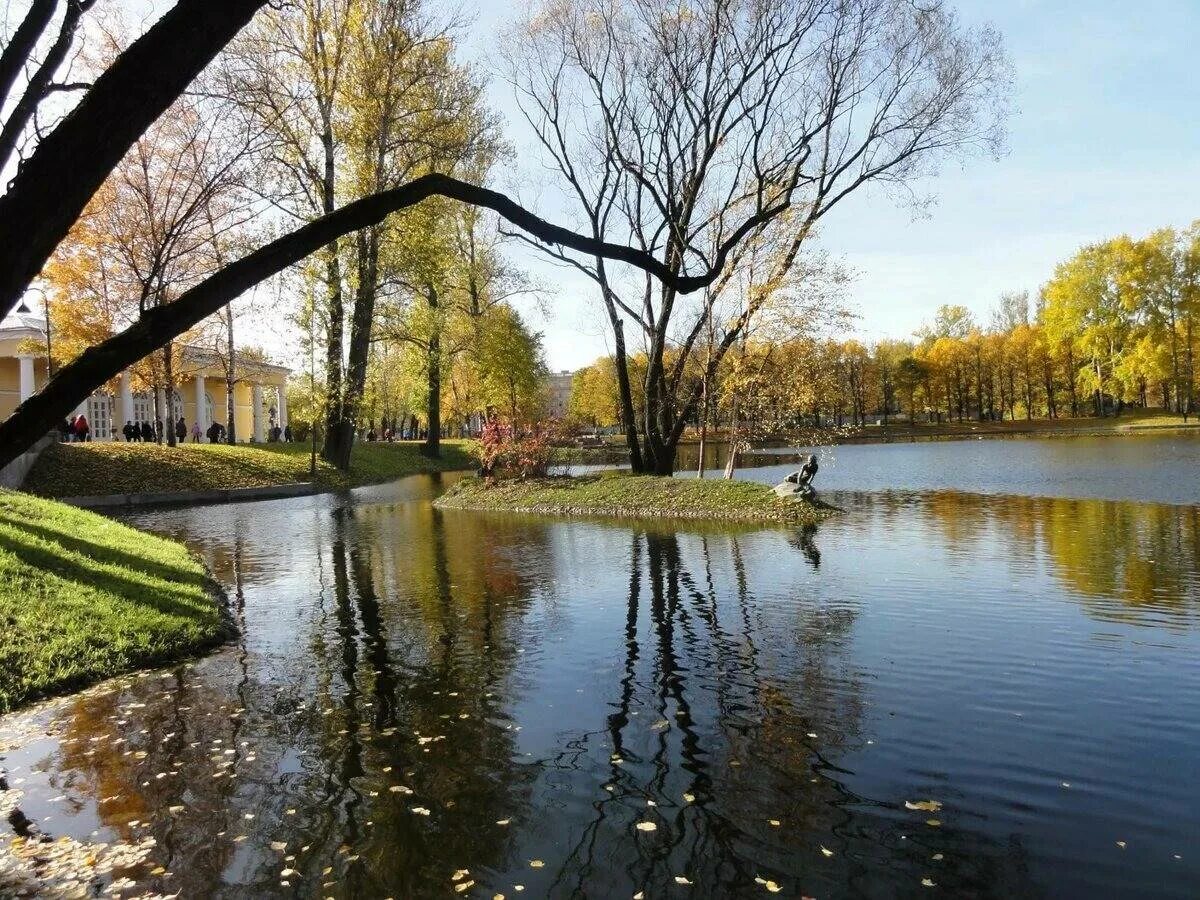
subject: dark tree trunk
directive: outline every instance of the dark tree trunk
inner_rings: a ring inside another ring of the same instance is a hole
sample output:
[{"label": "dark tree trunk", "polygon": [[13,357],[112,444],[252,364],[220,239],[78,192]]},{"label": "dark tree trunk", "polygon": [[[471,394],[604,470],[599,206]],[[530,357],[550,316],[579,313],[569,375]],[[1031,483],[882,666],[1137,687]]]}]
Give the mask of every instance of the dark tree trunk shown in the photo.
[{"label": "dark tree trunk", "polygon": [[421,448],[422,455],[431,458],[440,458],[440,432],[441,428],[440,407],[441,381],[441,357],[440,324],[437,320],[438,296],[437,292],[431,284],[427,289],[427,301],[431,309],[435,311],[433,329],[428,343],[427,424],[428,428],[426,438]]},{"label": "dark tree trunk", "polygon": [[169,107],[214,57],[249,21],[266,0],[179,0],[97,79],[68,117],[40,142],[33,154],[25,161],[0,200],[0,246],[4,261],[0,268],[0,316],[9,314],[104,180],[138,138]]},{"label": "dark tree trunk", "polygon": [[59,0],[33,0],[22,22],[13,33],[10,41],[0,54],[0,108],[4,107],[10,92],[17,79],[36,47],[54,15]]},{"label": "dark tree trunk", "polygon": [[48,94],[53,77],[65,60],[74,40],[75,34],[82,16],[94,4],[96,0],[69,0],[56,39],[46,52],[45,57],[30,76],[21,96],[11,110],[0,131],[0,170],[5,169],[11,161],[20,138],[35,115],[38,107]]},{"label": "dark tree trunk", "polygon": [[[359,419],[362,400],[364,395],[376,296],[378,248],[378,236],[374,228],[360,231],[357,242],[358,260],[358,283],[353,306],[348,361],[342,382],[341,399],[329,420],[330,433],[337,435],[336,439],[327,442],[322,456],[341,471],[348,471],[350,466],[354,432]],[[338,360],[340,366],[340,332]]]}]

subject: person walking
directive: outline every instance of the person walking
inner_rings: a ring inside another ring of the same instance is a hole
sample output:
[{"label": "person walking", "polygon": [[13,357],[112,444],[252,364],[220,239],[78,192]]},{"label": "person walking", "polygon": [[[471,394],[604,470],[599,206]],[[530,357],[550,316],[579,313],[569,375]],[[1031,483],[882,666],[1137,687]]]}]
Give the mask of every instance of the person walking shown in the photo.
[{"label": "person walking", "polygon": [[201,439],[202,431],[198,421],[193,423],[191,434],[192,432],[192,437],[193,443],[199,443]]},{"label": "person walking", "polygon": [[135,438],[136,430],[131,420],[127,420],[123,427],[122,432],[127,442],[132,442],[137,439]]},{"label": "person walking", "polygon": [[76,419],[74,424],[75,440],[78,442],[87,442],[90,438],[90,426],[85,415],[81,414]]},{"label": "person walking", "polygon": [[180,417],[175,425],[175,434],[177,442],[182,443],[186,441],[188,431],[183,416]]},{"label": "person walking", "polygon": [[283,441],[289,443],[293,442],[293,436],[292,431],[289,425],[285,426],[283,432]]},{"label": "person walking", "polygon": [[140,428],[140,434],[142,442],[149,443],[154,442],[154,430],[149,421],[142,421]]}]

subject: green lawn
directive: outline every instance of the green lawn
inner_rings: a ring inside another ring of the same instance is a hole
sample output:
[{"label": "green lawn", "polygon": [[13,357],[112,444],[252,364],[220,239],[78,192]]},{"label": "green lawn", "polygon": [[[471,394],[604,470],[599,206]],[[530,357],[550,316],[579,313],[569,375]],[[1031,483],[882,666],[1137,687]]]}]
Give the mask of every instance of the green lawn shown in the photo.
[{"label": "green lawn", "polygon": [[612,472],[585,476],[487,482],[478,478],[465,479],[455,484],[434,504],[446,508],[507,511],[542,514],[661,519],[701,519],[746,522],[795,522],[816,521],[825,513],[809,504],[778,500],[768,486],[747,481],[638,476]]},{"label": "green lawn", "polygon": [[[149,443],[94,442],[83,444],[55,444],[45,450],[22,486],[30,493],[54,498],[125,493],[219,490],[311,481],[309,447],[300,443],[259,445],[185,444],[175,448]],[[474,467],[463,441],[443,441],[440,461],[421,456],[416,443],[361,443],[354,448],[350,473],[341,473],[318,458],[317,482],[323,487],[346,487],[379,482],[417,473]]]},{"label": "green lawn", "polygon": [[139,667],[165,662],[191,653],[217,642],[226,631],[204,568],[182,545],[138,531],[96,514],[17,492],[0,491],[0,713],[42,696],[71,689]]}]

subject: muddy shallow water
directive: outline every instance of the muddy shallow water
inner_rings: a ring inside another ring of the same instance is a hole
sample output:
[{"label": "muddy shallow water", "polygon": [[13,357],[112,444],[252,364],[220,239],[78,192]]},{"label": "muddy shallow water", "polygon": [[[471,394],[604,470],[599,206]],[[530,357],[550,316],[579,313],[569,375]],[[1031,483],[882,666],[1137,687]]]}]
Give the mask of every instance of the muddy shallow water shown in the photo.
[{"label": "muddy shallow water", "polygon": [[[922,491],[828,494],[848,512],[812,531],[558,521],[435,510],[429,502],[451,477],[418,477],[352,494],[140,514],[134,524],[187,541],[229,589],[243,633],[236,643],[196,663],[125,680],[0,721],[0,762],[9,801],[39,834],[77,840],[85,879],[128,889],[205,896],[531,897],[790,896],[1196,896],[1200,866],[1200,514],[1190,505]],[[111,846],[141,849],[105,868]]]}]

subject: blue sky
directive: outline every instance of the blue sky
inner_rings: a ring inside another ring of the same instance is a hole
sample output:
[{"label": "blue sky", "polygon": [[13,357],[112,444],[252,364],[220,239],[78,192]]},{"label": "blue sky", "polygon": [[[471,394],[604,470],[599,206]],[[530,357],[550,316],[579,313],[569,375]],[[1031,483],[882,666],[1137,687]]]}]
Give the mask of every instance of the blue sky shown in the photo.
[{"label": "blue sky", "polygon": [[[927,186],[939,199],[927,217],[916,220],[881,194],[859,195],[834,211],[823,226],[822,244],[858,273],[850,294],[862,339],[909,335],[943,303],[963,303],[984,320],[1001,291],[1038,288],[1058,262],[1083,243],[1121,233],[1141,234],[1161,225],[1184,225],[1200,216],[1200,0],[994,0],[960,0],[957,5],[966,22],[992,21],[1004,35],[1015,68],[1016,84],[1007,155],[998,163],[982,157],[947,169]],[[531,305],[524,312],[543,333],[550,363],[554,369],[578,368],[607,350],[604,328],[587,282],[530,256],[517,253],[519,261],[551,289],[544,313]],[[466,52],[483,62],[500,26],[513,18],[521,5],[510,0],[481,0]],[[519,151],[527,148],[507,87],[495,78],[492,100],[509,122],[509,135]]]}]

